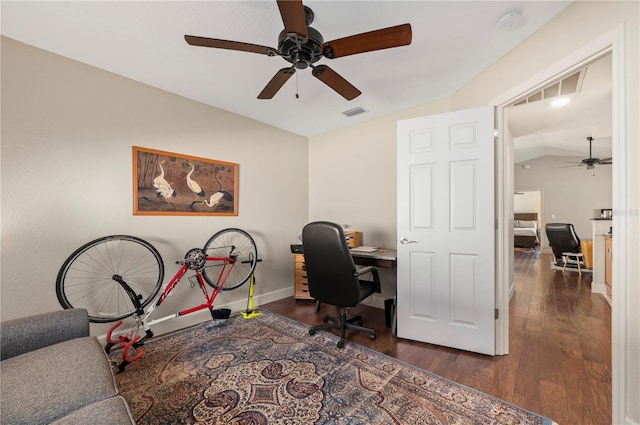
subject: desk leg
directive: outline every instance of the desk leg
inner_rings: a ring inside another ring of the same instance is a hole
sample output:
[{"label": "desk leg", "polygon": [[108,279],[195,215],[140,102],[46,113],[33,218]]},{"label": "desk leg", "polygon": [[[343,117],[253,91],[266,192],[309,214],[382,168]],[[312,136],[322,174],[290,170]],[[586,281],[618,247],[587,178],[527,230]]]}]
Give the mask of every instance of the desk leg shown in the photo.
[{"label": "desk leg", "polygon": [[397,333],[397,296],[394,296],[393,307],[392,324],[391,322],[392,334],[394,337]]}]

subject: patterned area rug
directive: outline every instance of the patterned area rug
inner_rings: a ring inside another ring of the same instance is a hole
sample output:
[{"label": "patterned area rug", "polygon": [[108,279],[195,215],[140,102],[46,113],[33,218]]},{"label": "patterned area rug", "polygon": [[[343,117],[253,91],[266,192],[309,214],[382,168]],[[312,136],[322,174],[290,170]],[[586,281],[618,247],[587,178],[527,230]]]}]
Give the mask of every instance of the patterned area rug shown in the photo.
[{"label": "patterned area rug", "polygon": [[447,380],[351,342],[343,349],[336,349],[338,337],[322,331],[312,337],[308,333],[309,326],[263,310],[261,315],[248,320],[239,315],[233,315],[223,327],[207,323],[167,336],[151,340],[145,347],[145,355],[116,376],[120,392],[128,402],[138,424],[250,424],[255,425],[278,424],[408,424],[412,425],[425,424],[553,424],[550,420],[534,414],[497,399]]}]

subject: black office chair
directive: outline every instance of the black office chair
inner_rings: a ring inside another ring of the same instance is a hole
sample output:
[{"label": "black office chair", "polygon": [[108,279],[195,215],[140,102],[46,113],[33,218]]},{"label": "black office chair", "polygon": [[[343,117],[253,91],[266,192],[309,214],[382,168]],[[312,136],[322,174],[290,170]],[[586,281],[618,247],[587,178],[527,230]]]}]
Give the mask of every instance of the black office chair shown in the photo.
[{"label": "black office chair", "polygon": [[[337,345],[340,349],[344,347],[346,329],[368,332],[371,339],[375,339],[376,333],[374,329],[363,327],[361,315],[347,319],[347,308],[355,306],[374,293],[381,293],[378,270],[371,266],[357,269],[349,250],[343,230],[340,226],[334,223],[320,221],[307,224],[303,229],[302,236],[305,269],[307,273],[310,296],[320,302],[340,307],[339,319],[328,315],[322,317],[325,324],[312,327],[309,331],[311,336],[320,330],[339,329],[341,338]],[[363,274],[371,274],[373,281],[359,279]]]},{"label": "black office chair", "polygon": [[547,223],[545,229],[548,241],[552,249],[555,259],[555,264],[558,266],[566,266],[566,259],[564,253],[579,254],[576,258],[582,258],[580,240],[574,228],[573,224],[561,223]]}]

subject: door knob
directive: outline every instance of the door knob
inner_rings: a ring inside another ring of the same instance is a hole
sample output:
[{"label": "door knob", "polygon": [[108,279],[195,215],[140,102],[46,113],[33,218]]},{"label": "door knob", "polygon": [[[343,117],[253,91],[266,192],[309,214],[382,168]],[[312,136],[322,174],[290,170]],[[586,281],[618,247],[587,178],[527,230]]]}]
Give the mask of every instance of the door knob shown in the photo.
[{"label": "door knob", "polygon": [[418,243],[417,241],[413,240],[409,240],[408,238],[404,237],[400,239],[400,243],[404,245],[405,244],[414,243]]}]

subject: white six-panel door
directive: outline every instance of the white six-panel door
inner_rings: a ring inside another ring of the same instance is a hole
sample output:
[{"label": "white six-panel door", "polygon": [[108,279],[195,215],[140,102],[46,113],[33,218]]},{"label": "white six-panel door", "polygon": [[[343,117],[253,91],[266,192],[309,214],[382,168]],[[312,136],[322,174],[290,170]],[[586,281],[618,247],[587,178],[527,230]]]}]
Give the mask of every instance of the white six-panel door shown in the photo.
[{"label": "white six-panel door", "polygon": [[398,224],[397,333],[399,337],[487,354],[495,355],[495,278],[494,243],[495,235],[494,193],[494,111],[491,106],[475,109],[413,119],[398,122]]}]

